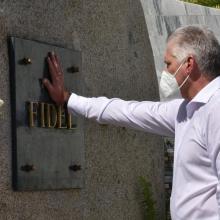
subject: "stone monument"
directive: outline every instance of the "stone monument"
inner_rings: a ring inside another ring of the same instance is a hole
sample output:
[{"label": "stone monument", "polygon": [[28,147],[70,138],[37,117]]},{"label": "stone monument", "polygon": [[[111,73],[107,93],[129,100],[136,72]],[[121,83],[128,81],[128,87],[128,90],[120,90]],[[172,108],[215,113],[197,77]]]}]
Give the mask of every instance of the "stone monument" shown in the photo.
[{"label": "stone monument", "polygon": [[[0,219],[57,220],[82,220],[143,219],[144,209],[142,205],[142,196],[138,178],[143,175],[153,186],[153,191],[158,219],[164,219],[164,160],[163,139],[157,136],[111,126],[101,126],[93,122],[84,120],[83,130],[85,146],[83,172],[84,183],[81,189],[70,189],[14,191],[12,185],[12,159],[13,139],[11,134],[12,126],[16,123],[11,116],[18,110],[11,105],[15,100],[11,97],[9,70],[8,42],[9,36],[35,41],[73,50],[82,53],[82,68],[80,72],[80,82],[83,88],[80,94],[87,96],[97,96],[118,97],[128,100],[159,100],[158,81],[163,65],[163,54],[167,35],[178,26],[191,23],[206,24],[214,30],[215,34],[219,37],[219,11],[172,0],[143,0],[139,1],[127,0],[92,1],[88,0],[66,0],[62,1],[52,0],[27,1],[29,0],[11,1],[1,0],[0,8],[0,97],[6,103],[0,108],[4,116],[0,120],[0,172],[1,176],[0,187]],[[27,80],[26,85],[30,90],[32,85]],[[58,165],[63,162],[60,158]],[[70,141],[69,148],[73,147]],[[41,132],[46,134],[46,130]],[[42,152],[42,154],[51,152]]]},{"label": "stone monument", "polygon": [[[22,97],[11,96],[10,81],[10,68],[8,52],[8,39],[11,37],[28,40],[80,52],[82,56],[82,67],[80,71],[80,83],[84,86],[80,94],[87,96],[97,96],[118,97],[129,100],[159,100],[157,81],[152,50],[142,8],[139,1],[118,0],[102,1],[78,0],[50,1],[46,0],[32,1],[25,0],[15,1],[1,0],[0,5],[0,98],[6,101],[1,110],[4,114],[0,124],[0,172],[1,176],[0,187],[0,219],[27,220],[43,220],[48,219],[59,220],[136,219],[142,219],[144,212],[142,204],[142,194],[138,179],[141,175],[153,184],[153,191],[159,220],[163,219],[164,213],[163,154],[163,140],[157,136],[111,126],[101,126],[93,122],[84,120],[83,130],[84,134],[84,162],[82,168],[84,184],[78,189],[74,188],[68,189],[57,188],[55,179],[49,183],[55,188],[51,190],[48,186],[43,190],[38,186],[28,190],[22,187],[15,191],[12,186],[13,167],[14,161],[12,155],[13,143],[17,141],[11,134],[13,126],[30,133],[32,128],[24,125],[22,120],[28,116],[20,113],[22,121],[13,121],[11,115],[19,113],[20,110],[10,103],[20,100],[18,105],[26,106],[22,98],[38,92],[35,82],[31,83],[27,70],[31,65],[17,67],[24,68],[20,73],[25,79],[19,87]],[[24,150],[28,148],[33,158],[17,166],[22,174],[28,177],[38,171],[39,166],[33,167],[41,159],[53,156],[58,166],[63,167],[65,173],[69,172],[67,165],[63,166],[62,152],[58,153],[53,148],[49,151],[43,148],[44,143],[38,138],[37,149],[32,141],[37,139],[29,137],[28,146],[26,140],[19,136],[19,142]],[[33,128],[43,135],[42,140],[47,139],[48,128],[38,127]],[[36,49],[32,50],[34,58],[33,65],[36,59],[43,59]],[[52,164],[44,159],[43,166],[49,170]],[[71,151],[74,147],[74,135],[73,142],[68,141],[68,145]],[[35,152],[41,153],[43,158],[36,159]],[[31,73],[38,83],[39,77],[31,71]],[[47,172],[42,169],[44,180],[47,176]],[[56,130],[57,135],[68,131]],[[31,104],[34,109],[39,104]],[[75,85],[71,91],[76,91]],[[64,138],[57,140],[65,142]],[[26,178],[25,183],[31,183]],[[40,100],[28,100],[37,102]],[[26,63],[30,63],[29,58]]]}]

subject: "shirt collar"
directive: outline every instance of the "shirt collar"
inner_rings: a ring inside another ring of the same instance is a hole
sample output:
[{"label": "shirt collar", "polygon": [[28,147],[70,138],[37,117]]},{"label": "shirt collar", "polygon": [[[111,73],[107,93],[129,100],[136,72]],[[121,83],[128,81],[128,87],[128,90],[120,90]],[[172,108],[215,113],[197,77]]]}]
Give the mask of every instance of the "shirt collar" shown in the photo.
[{"label": "shirt collar", "polygon": [[216,91],[216,90],[220,88],[220,76],[218,76],[209,83],[198,93],[197,94],[189,103],[196,102],[204,103],[204,104],[208,102],[209,100],[213,95]]},{"label": "shirt collar", "polygon": [[197,94],[187,105],[187,116],[190,117],[193,115],[194,111],[200,107],[202,105],[206,104],[214,94],[220,87],[220,76],[218,76],[209,83],[201,90]]}]

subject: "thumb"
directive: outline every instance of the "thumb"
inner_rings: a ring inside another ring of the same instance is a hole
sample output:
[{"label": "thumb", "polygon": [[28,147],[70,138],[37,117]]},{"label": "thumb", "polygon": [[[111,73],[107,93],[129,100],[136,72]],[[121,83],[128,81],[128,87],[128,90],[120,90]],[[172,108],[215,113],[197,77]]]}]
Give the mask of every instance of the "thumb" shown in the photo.
[{"label": "thumb", "polygon": [[43,82],[43,84],[47,89],[50,94],[53,92],[53,87],[51,83],[48,79],[43,79],[42,84]]}]

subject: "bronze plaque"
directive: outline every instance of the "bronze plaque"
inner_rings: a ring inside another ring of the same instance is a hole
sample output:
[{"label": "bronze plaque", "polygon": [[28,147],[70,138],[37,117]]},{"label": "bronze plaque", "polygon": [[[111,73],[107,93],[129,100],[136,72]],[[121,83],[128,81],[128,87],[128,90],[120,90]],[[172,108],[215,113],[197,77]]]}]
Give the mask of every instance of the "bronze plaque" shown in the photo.
[{"label": "bronze plaque", "polygon": [[83,124],[82,119],[68,113],[65,107],[56,106],[49,97],[47,91],[42,85],[42,78],[49,77],[48,66],[46,60],[48,52],[54,51],[60,59],[63,69],[66,88],[70,91],[78,92],[82,90],[80,77],[81,67],[81,52],[39,42],[12,37],[9,37],[9,43],[10,70],[11,92],[12,128],[13,164],[13,186],[15,190],[38,190],[55,189],[82,188],[84,183],[83,175],[84,165],[84,145]]}]

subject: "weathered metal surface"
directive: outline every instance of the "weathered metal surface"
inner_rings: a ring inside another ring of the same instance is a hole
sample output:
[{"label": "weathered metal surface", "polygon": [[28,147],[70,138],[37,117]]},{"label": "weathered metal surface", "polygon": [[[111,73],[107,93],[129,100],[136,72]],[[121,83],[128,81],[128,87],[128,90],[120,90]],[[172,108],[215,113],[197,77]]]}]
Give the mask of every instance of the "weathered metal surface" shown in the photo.
[{"label": "weathered metal surface", "polygon": [[83,187],[84,150],[83,131],[82,120],[73,116],[68,115],[67,111],[55,106],[50,99],[46,90],[41,83],[42,78],[48,77],[48,68],[46,60],[47,54],[52,51],[56,52],[60,58],[64,73],[65,82],[67,89],[77,91],[79,90],[79,79],[81,68],[81,53],[77,51],[62,48],[34,41],[11,37],[9,44],[10,65],[11,87],[12,120],[13,152],[13,185],[15,190],[37,190],[54,189],[77,188]]}]

